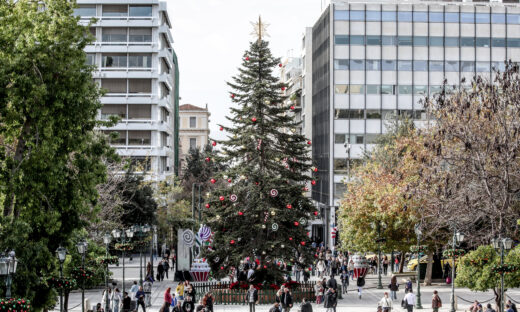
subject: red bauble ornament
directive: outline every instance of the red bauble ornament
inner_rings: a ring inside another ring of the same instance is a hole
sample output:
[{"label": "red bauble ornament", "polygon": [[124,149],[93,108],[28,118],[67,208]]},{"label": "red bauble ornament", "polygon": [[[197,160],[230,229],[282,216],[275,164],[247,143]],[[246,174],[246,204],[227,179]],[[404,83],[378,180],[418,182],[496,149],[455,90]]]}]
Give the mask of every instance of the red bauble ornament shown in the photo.
[{"label": "red bauble ornament", "polygon": [[317,216],[318,215],[318,211],[314,211],[314,215]]},{"label": "red bauble ornament", "polygon": [[299,224],[298,220],[297,222],[296,220],[294,223],[295,226],[298,226]]},{"label": "red bauble ornament", "polygon": [[224,270],[224,267],[222,266],[219,268],[222,270]]},{"label": "red bauble ornament", "polygon": [[318,168],[316,166],[314,169],[314,172],[318,172]]},{"label": "red bauble ornament", "polygon": [[219,197],[220,201],[224,201],[225,199],[225,197],[223,196],[221,196]]},{"label": "red bauble ornament", "polygon": [[246,57],[245,60],[248,61],[250,60],[249,57]]},{"label": "red bauble ornament", "polygon": [[303,247],[305,245],[305,241],[302,241],[301,244]]},{"label": "red bauble ornament", "polygon": [[256,122],[258,120],[254,117],[250,120],[252,120],[252,122]]},{"label": "red bauble ornament", "polygon": [[294,239],[291,237],[289,237],[289,240],[292,241]]},{"label": "red bauble ornament", "polygon": [[308,142],[307,140],[307,144],[310,145],[313,143],[309,140]]},{"label": "red bauble ornament", "polygon": [[238,215],[242,216],[243,214],[244,213],[240,211],[239,210]]},{"label": "red bauble ornament", "polygon": [[235,242],[235,240],[231,240],[230,243],[230,244],[234,244]]},{"label": "red bauble ornament", "polygon": [[234,98],[235,96],[235,94],[231,94],[231,98]]},{"label": "red bauble ornament", "polygon": [[207,208],[210,208],[210,204],[208,203],[209,204],[205,204],[206,209]]},{"label": "red bauble ornament", "polygon": [[212,146],[216,146],[217,145],[216,141],[213,141],[212,144]]},{"label": "red bauble ornament", "polygon": [[232,182],[232,179],[229,179],[227,180],[229,184],[230,183]]},{"label": "red bauble ornament", "polygon": [[255,182],[256,185],[259,185],[259,182]]},{"label": "red bauble ornament", "polygon": [[292,205],[291,204],[287,204],[286,207],[286,208],[291,209],[292,209]]},{"label": "red bauble ornament", "polygon": [[307,236],[310,236],[310,232],[307,232]]},{"label": "red bauble ornament", "polygon": [[223,126],[220,126],[219,130],[222,131],[223,131],[224,127],[223,129]]},{"label": "red bauble ornament", "polygon": [[211,160],[211,158],[210,157],[206,157],[206,160],[205,158],[206,162],[210,162]]},{"label": "red bauble ornament", "polygon": [[213,177],[210,181],[212,184],[216,183],[216,181]]},{"label": "red bauble ornament", "polygon": [[265,268],[263,269],[267,269],[267,266],[266,265],[262,266]]},{"label": "red bauble ornament", "polygon": [[312,185],[316,185],[316,181],[314,180],[312,180],[311,183]]},{"label": "red bauble ornament", "polygon": [[281,89],[282,91],[286,91],[284,90],[287,88],[283,87]]},{"label": "red bauble ornament", "polygon": [[283,66],[281,62],[279,65],[279,67],[282,67]]},{"label": "red bauble ornament", "polygon": [[294,110],[295,108],[295,106],[293,105],[289,107],[291,108],[289,109]]}]

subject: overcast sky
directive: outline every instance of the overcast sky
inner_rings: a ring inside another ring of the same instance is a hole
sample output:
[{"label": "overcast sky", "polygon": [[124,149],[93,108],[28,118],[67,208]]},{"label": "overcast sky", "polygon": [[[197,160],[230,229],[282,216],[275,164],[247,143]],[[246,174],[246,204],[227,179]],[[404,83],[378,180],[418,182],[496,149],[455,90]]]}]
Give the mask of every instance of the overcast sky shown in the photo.
[{"label": "overcast sky", "polygon": [[272,51],[276,57],[299,56],[301,51],[301,41],[305,28],[314,24],[320,14],[323,0],[167,0],[169,14],[172,21],[172,32],[174,40],[174,48],[178,57],[180,72],[180,104],[192,104],[203,107],[207,102],[211,114],[210,121],[211,136],[218,139],[223,138],[223,133],[219,131],[217,124],[226,123],[225,117],[229,112],[230,100],[229,95],[230,89],[226,84],[237,71],[243,54],[252,39],[250,33],[254,30],[249,22],[258,20],[258,16],[262,15],[262,20],[270,24],[267,30]]}]

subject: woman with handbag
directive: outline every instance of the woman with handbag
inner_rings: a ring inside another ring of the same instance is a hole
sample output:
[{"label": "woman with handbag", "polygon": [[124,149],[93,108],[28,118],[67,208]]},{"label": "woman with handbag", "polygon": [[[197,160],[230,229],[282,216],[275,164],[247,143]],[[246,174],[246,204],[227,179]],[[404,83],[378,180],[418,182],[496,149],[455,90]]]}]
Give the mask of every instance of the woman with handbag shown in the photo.
[{"label": "woman with handbag", "polygon": [[388,296],[388,292],[386,292],[385,291],[384,296],[379,302],[379,307],[383,308],[382,309],[382,312],[390,312],[392,309],[392,301]]},{"label": "woman with handbag", "polygon": [[436,290],[434,290],[432,298],[432,304],[433,312],[437,312],[440,310],[438,309],[442,307],[442,302],[438,294],[438,291]]}]

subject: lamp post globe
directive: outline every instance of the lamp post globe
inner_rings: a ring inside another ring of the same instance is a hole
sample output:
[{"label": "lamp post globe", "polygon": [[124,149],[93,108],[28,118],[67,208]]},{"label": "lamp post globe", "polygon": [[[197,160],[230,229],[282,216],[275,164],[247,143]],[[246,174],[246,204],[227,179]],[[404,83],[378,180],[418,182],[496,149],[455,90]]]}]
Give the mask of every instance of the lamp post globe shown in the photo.
[{"label": "lamp post globe", "polygon": [[[84,263],[88,245],[86,241],[82,241],[76,244],[78,253],[81,255],[81,264],[82,270],[86,270],[85,269]],[[82,312],[86,311],[85,310],[85,287],[84,282],[85,284],[85,280],[83,277],[81,286],[82,294],[82,304],[81,302],[82,308]]]},{"label": "lamp post globe", "polygon": [[17,259],[14,251],[10,251],[7,256],[1,257],[0,260],[0,276],[6,276],[6,298],[11,298],[11,289],[12,275],[16,273],[17,265]]},{"label": "lamp post globe", "polygon": [[[60,278],[64,277],[63,276],[63,264],[66,258],[67,250],[67,249],[61,246],[59,246],[56,251],[57,257],[59,261],[60,267]],[[64,290],[60,289],[60,312],[63,312],[63,291]]]}]

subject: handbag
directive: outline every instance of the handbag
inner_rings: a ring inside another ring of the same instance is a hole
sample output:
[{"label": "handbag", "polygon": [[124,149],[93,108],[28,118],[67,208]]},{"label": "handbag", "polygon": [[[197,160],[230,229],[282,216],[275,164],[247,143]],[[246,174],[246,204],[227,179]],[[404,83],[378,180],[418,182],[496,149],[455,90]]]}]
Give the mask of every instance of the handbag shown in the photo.
[{"label": "handbag", "polygon": [[407,308],[408,304],[406,300],[404,299],[402,299],[401,304],[402,309],[403,308]]}]

